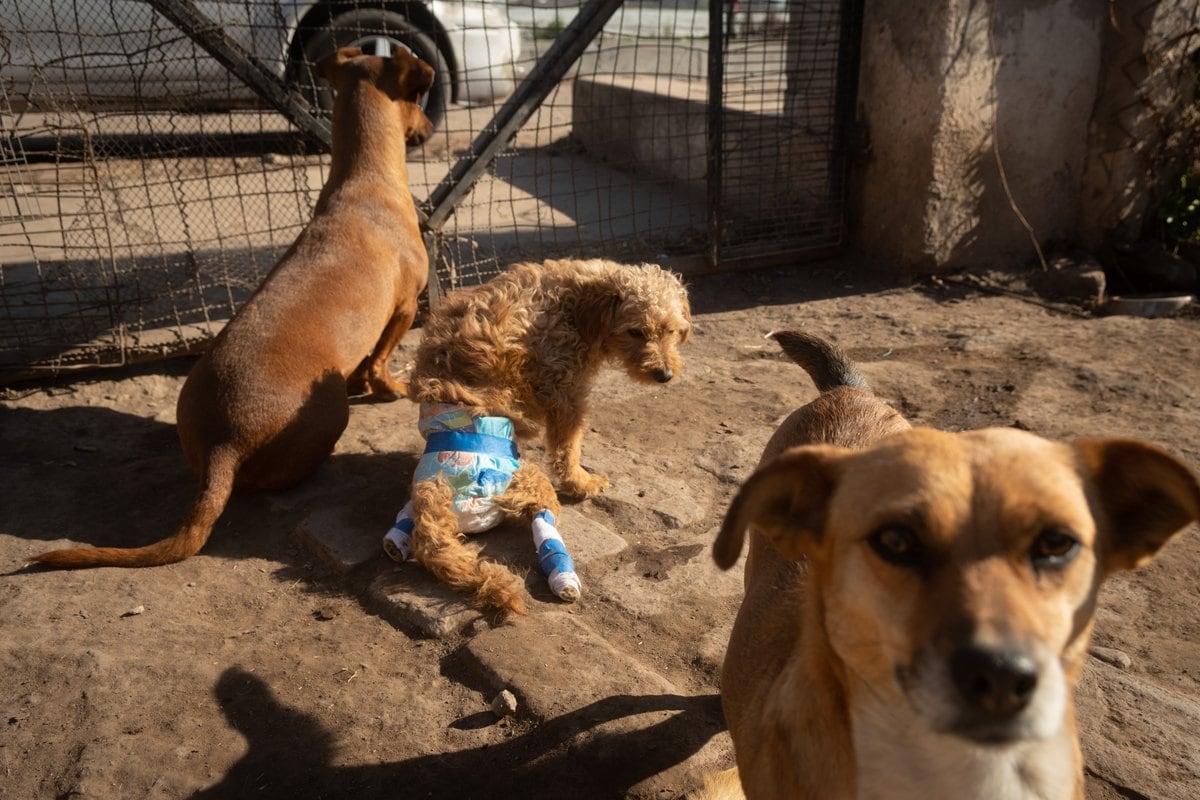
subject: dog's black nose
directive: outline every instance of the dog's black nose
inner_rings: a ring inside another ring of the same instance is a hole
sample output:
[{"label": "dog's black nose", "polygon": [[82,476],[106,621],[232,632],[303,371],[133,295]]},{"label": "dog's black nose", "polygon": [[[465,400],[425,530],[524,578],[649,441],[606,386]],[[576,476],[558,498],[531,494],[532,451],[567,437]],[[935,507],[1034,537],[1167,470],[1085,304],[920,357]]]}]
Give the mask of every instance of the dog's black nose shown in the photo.
[{"label": "dog's black nose", "polygon": [[973,711],[995,718],[1003,718],[1015,715],[1027,706],[1037,686],[1038,670],[1035,661],[1024,651],[1008,648],[989,648],[977,646],[965,646],[957,649],[950,657],[950,668],[953,680],[962,698]]},{"label": "dog's black nose", "polygon": [[673,372],[669,369],[661,369],[653,372],[652,374],[655,380],[661,383],[669,382],[673,377]]}]

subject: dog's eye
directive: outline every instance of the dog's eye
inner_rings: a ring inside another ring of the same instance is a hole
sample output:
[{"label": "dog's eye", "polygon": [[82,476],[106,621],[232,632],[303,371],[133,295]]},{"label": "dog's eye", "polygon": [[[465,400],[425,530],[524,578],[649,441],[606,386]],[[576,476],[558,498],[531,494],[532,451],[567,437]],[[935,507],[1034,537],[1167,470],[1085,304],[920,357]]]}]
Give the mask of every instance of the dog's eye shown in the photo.
[{"label": "dog's eye", "polygon": [[910,529],[903,526],[895,525],[881,528],[873,533],[868,539],[870,546],[884,560],[897,566],[910,568],[920,566],[925,561],[925,552],[918,536]]},{"label": "dog's eye", "polygon": [[632,337],[639,340],[646,340],[646,335],[643,330],[634,328],[627,330],[627,334]]},{"label": "dog's eye", "polygon": [[1036,568],[1059,568],[1064,566],[1074,558],[1081,548],[1080,542],[1068,532],[1058,529],[1048,529],[1040,534],[1033,543],[1030,549],[1030,558]]}]

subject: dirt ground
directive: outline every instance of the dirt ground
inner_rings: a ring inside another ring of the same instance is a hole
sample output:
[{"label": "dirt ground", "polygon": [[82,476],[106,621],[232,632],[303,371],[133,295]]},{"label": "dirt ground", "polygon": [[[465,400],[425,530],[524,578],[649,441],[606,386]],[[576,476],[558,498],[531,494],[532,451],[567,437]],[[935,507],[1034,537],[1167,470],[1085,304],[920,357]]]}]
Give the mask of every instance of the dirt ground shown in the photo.
[{"label": "dirt ground", "polygon": [[[391,623],[365,596],[366,574],[333,572],[292,534],[300,519],[323,509],[346,509],[382,533],[405,497],[414,459],[413,408],[407,404],[357,403],[337,453],[296,493],[236,496],[201,555],[176,565],[135,571],[23,572],[24,557],[57,544],[141,544],[173,531],[195,488],[174,435],[174,402],[190,362],[178,361],[7,388],[0,406],[0,562],[8,573],[0,578],[0,707],[0,798],[352,797],[670,798],[683,793],[699,771],[723,765],[729,751],[717,701],[720,649],[738,604],[737,577],[712,568],[706,549],[737,484],[748,475],[774,425],[815,393],[808,379],[762,335],[787,326],[832,337],[855,358],[878,392],[919,424],[951,429],[1014,425],[1051,437],[1128,434],[1153,440],[1200,469],[1200,314],[1153,320],[1094,316],[1078,308],[1047,305],[994,277],[891,286],[836,263],[690,279],[697,335],[684,347],[685,375],[664,388],[634,386],[613,370],[597,388],[584,462],[604,454],[616,489],[656,474],[684,481],[696,499],[696,520],[674,523],[618,496],[577,504],[578,512],[624,537],[627,548],[581,566],[586,593],[572,617],[678,691],[651,697],[598,696],[552,717],[497,718],[488,708],[494,693],[475,672],[467,644],[478,633],[524,648],[549,687],[601,685],[519,633],[557,606],[545,596],[532,598],[530,621],[433,640]],[[1091,798],[1192,798],[1200,781],[1200,533],[1193,527],[1173,541],[1148,569],[1114,578],[1102,595],[1094,649],[1078,699]],[[622,585],[657,599],[635,607],[622,599]],[[624,734],[594,734],[619,715],[627,718]],[[395,360],[403,368],[419,332],[412,332]],[[381,554],[371,571],[392,569]]]}]

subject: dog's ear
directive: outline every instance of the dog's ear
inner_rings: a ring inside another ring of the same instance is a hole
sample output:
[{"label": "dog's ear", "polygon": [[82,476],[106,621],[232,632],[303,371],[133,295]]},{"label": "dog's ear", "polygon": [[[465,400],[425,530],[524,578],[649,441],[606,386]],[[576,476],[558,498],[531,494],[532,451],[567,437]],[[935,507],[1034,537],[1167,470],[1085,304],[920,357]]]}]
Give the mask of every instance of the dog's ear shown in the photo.
[{"label": "dog's ear", "polygon": [[805,554],[823,535],[828,502],[839,477],[841,460],[850,450],[821,444],[790,448],[758,469],[743,485],[731,503],[713,548],[714,560],[721,569],[728,569],[735,564],[741,553],[746,529],[751,525],[764,534],[785,557],[794,560]]},{"label": "dog's ear", "polygon": [[616,324],[617,314],[623,299],[619,291],[614,288],[599,291],[583,293],[578,299],[573,310],[572,319],[583,340],[587,342],[598,342],[606,336]]},{"label": "dog's ear", "polygon": [[686,343],[691,336],[692,328],[692,319],[690,310],[690,306],[687,295],[686,290],[682,290],[682,305],[684,317],[686,324],[682,331],[680,339],[680,343]]},{"label": "dog's ear", "polygon": [[1094,501],[1100,508],[1105,518],[1099,522],[1098,556],[1105,574],[1122,569],[1134,569],[1146,563],[1170,538],[1189,524],[1200,519],[1200,482],[1187,466],[1164,451],[1138,440],[1114,438],[1084,438],[1073,442],[1082,464],[1095,489]]},{"label": "dog's ear", "polygon": [[435,74],[433,68],[412,54],[406,47],[396,47],[392,56],[392,61],[398,73],[401,91],[399,96],[412,102],[417,102],[433,85]]},{"label": "dog's ear", "polygon": [[323,58],[317,62],[314,74],[332,84],[338,69],[346,62],[363,54],[361,49],[352,47],[339,48],[332,54]]}]

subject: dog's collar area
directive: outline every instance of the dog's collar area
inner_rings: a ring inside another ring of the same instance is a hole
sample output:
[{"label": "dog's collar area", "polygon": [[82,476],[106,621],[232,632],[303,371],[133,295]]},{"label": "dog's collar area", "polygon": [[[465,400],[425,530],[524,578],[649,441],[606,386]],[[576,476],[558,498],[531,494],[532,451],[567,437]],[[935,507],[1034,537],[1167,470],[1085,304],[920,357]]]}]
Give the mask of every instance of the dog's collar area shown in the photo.
[{"label": "dog's collar area", "polygon": [[453,452],[474,453],[506,458],[519,459],[517,446],[514,441],[500,436],[462,431],[440,431],[429,434],[424,453]]}]

